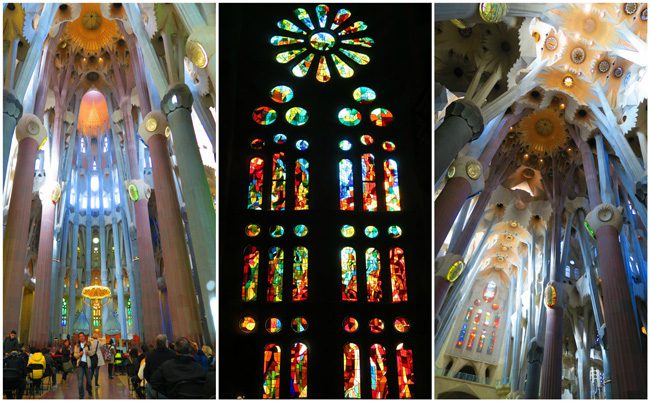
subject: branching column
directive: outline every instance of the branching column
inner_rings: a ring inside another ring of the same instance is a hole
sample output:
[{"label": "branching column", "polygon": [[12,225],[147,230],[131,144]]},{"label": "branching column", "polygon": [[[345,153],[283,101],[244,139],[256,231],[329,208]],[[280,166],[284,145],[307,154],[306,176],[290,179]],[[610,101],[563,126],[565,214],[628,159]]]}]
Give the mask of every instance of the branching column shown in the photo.
[{"label": "branching column", "polygon": [[14,95],[14,94],[6,90],[3,90],[3,164],[5,175],[3,175],[3,183],[8,169],[8,162],[12,139],[17,122],[20,120],[23,112],[23,108],[19,100]]}]

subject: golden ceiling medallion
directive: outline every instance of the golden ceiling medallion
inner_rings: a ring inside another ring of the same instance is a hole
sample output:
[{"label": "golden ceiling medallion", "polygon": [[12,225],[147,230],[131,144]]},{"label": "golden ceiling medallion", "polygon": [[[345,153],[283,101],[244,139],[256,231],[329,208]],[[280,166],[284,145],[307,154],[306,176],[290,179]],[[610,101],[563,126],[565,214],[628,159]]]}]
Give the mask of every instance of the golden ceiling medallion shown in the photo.
[{"label": "golden ceiling medallion", "polygon": [[514,221],[510,223],[510,225],[512,228],[516,228],[518,227],[518,223]]},{"label": "golden ceiling medallion", "polygon": [[103,49],[112,48],[115,44],[116,39],[120,37],[118,26],[114,20],[107,20],[102,17],[99,3],[85,3],[81,5],[80,17],[68,23],[65,30],[63,41],[68,41],[73,49],[82,51],[84,55],[97,54]]},{"label": "golden ceiling medallion", "polygon": [[565,76],[562,80],[562,85],[567,88],[571,88],[573,86],[574,82],[572,77],[570,76]]},{"label": "golden ceiling medallion", "polygon": [[207,53],[201,43],[197,41],[193,40],[189,40],[186,45],[186,53],[187,57],[191,60],[193,64],[200,68],[206,68],[209,62]]},{"label": "golden ceiling medallion", "polygon": [[481,166],[479,162],[473,161],[471,161],[467,163],[466,168],[466,172],[468,176],[469,177],[473,180],[477,180],[480,177],[481,173]]},{"label": "golden ceiling medallion", "polygon": [[100,26],[102,22],[102,18],[97,12],[93,11],[87,13],[82,16],[82,23],[84,27],[85,28],[89,30],[97,30]]},{"label": "golden ceiling medallion", "polygon": [[562,148],[566,141],[567,136],[564,119],[560,116],[559,111],[553,108],[550,108],[537,111],[523,118],[519,124],[519,129],[521,141],[529,147],[530,151],[538,154],[553,153]]},{"label": "golden ceiling medallion", "polygon": [[553,131],[553,124],[550,120],[546,119],[539,119],[535,124],[535,128],[537,132],[540,136],[546,137],[550,135]]},{"label": "golden ceiling medallion", "polygon": [[152,117],[148,119],[147,120],[145,124],[146,129],[150,132],[154,132],[157,129],[158,125],[158,124],[155,118]]}]

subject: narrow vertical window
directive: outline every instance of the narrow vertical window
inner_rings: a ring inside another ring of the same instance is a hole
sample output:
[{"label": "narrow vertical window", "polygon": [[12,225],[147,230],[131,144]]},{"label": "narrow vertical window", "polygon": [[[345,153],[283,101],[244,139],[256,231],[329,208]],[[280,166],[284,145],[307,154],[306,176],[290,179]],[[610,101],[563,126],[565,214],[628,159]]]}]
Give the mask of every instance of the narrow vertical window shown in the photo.
[{"label": "narrow vertical window", "polygon": [[244,250],[244,262],[242,288],[242,301],[253,301],[257,300],[258,277],[259,273],[259,251],[256,246],[247,245]]},{"label": "narrow vertical window", "polygon": [[62,298],[61,315],[61,325],[62,327],[66,327],[67,325],[67,302],[65,298]]},{"label": "narrow vertical window", "polygon": [[397,164],[393,159],[389,159],[384,162],[384,168],[385,178],[384,183],[387,211],[401,211],[400,198]]},{"label": "narrow vertical window", "polygon": [[477,352],[482,352],[485,341],[487,330],[485,329],[483,329],[479,338],[477,349]]},{"label": "narrow vertical window", "polygon": [[375,159],[373,155],[368,153],[361,156],[361,165],[363,188],[363,211],[377,211],[377,205],[376,183],[375,164]]},{"label": "narrow vertical window", "polygon": [[354,211],[354,192],[352,161],[344,159],[339,162],[339,174],[340,196],[340,210]]},{"label": "narrow vertical window", "polygon": [[406,302],[408,299],[406,281],[405,263],[404,252],[401,248],[392,248],[389,252],[391,276],[392,296],[392,302]]},{"label": "narrow vertical window", "polygon": [[356,253],[354,249],[350,247],[344,247],[341,251],[342,286],[342,301],[357,301]]},{"label": "narrow vertical window", "polygon": [[271,210],[285,210],[286,194],[286,168],[284,160],[284,152],[273,154],[271,201]]},{"label": "narrow vertical window", "polygon": [[413,397],[410,389],[410,385],[414,385],[413,360],[413,353],[411,349],[406,349],[403,343],[398,345],[396,349],[397,355],[397,370],[398,374],[399,396],[400,399],[409,398]]},{"label": "narrow vertical window", "polygon": [[251,159],[249,169],[248,208],[249,209],[258,210],[262,210],[263,194],[263,176],[264,160],[258,157],[256,157]]},{"label": "narrow vertical window", "polygon": [[295,185],[294,189],[295,199],[295,210],[309,210],[309,162],[306,160],[301,158],[296,161],[295,172]]},{"label": "narrow vertical window", "polygon": [[462,327],[461,328],[458,338],[457,337],[456,348],[457,348],[461,349],[463,345],[467,329],[467,323],[464,323]]},{"label": "narrow vertical window", "polygon": [[466,349],[471,351],[474,345],[474,341],[476,337],[477,327],[475,326],[473,326],[469,336]]},{"label": "narrow vertical window", "polygon": [[284,250],[278,247],[271,247],[269,250],[268,275],[267,302],[282,302],[283,277],[284,257]]},{"label": "narrow vertical window", "polygon": [[132,311],[131,304],[131,299],[130,296],[127,302],[127,325],[130,327],[132,327],[133,323]]},{"label": "narrow vertical window", "polygon": [[478,309],[478,310],[474,318],[474,324],[478,324],[480,322],[482,313],[483,311],[482,309]]},{"label": "narrow vertical window", "polygon": [[488,347],[487,354],[492,354],[493,352],[495,341],[496,335],[496,331],[492,331]]},{"label": "narrow vertical window", "polygon": [[272,344],[268,344],[265,348],[264,355],[263,378],[264,378],[263,385],[263,399],[278,399],[280,392],[280,371],[281,349],[278,345]]},{"label": "narrow vertical window", "polygon": [[344,398],[361,398],[360,387],[360,355],[358,346],[352,342],[344,345],[343,367],[344,369]]},{"label": "narrow vertical window", "polygon": [[469,321],[469,317],[470,318],[474,307],[472,306],[470,306],[467,311],[464,321],[467,322]]},{"label": "narrow vertical window", "polygon": [[484,326],[489,326],[490,324],[491,312],[486,312],[484,324]]},{"label": "narrow vertical window", "polygon": [[483,298],[487,303],[491,303],[495,298],[496,297],[497,287],[495,281],[491,281],[485,286],[483,294]]},{"label": "narrow vertical window", "polygon": [[292,301],[302,301],[307,300],[308,296],[308,251],[306,247],[299,246],[294,249],[293,276],[293,282]]},{"label": "narrow vertical window", "polygon": [[371,346],[370,353],[370,370],[371,392],[373,399],[385,399],[388,391],[387,389],[388,385],[386,375],[387,371],[386,362],[386,352],[384,347],[378,343]]},{"label": "narrow vertical window", "polygon": [[496,313],[495,315],[494,324],[494,328],[498,328],[500,324],[500,320],[501,318],[500,314]]},{"label": "narrow vertical window", "polygon": [[291,349],[291,367],[290,390],[290,396],[293,398],[307,398],[308,380],[307,374],[308,370],[308,347],[302,343],[295,343]]},{"label": "narrow vertical window", "polygon": [[367,291],[367,298],[368,302],[377,302],[381,301],[382,294],[380,273],[381,269],[380,264],[380,258],[378,250],[374,248],[368,248],[365,255],[366,261],[366,269]]}]

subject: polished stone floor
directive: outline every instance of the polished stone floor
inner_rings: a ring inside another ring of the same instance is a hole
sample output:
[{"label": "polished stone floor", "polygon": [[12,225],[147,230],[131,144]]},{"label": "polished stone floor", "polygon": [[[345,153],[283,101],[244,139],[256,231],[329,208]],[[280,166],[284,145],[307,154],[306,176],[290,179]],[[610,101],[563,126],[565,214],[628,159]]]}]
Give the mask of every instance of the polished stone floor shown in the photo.
[{"label": "polished stone floor", "polygon": [[[126,374],[114,375],[113,379],[108,379],[108,367],[105,365],[100,368],[99,379],[100,387],[95,387],[93,378],[93,392],[91,396],[84,390],[84,399],[136,399],[135,395],[129,393],[127,378]],[[79,398],[77,377],[75,373],[67,375],[67,381],[63,382],[60,372],[57,376],[57,389],[49,390],[40,395],[40,399],[77,399]],[[29,398],[26,392],[24,398]]]}]

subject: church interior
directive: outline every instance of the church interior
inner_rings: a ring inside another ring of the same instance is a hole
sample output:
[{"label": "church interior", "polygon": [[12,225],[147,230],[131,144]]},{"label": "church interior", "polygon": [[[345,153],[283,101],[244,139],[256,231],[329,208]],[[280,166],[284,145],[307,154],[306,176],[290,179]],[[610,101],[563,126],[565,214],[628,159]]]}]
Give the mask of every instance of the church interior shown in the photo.
[{"label": "church interior", "polygon": [[124,349],[131,345],[153,344],[158,334],[165,334],[171,342],[180,337],[214,348],[216,340],[216,154],[216,121],[215,98],[216,72],[216,4],[54,3],[37,4],[3,3],[3,330],[6,337],[13,329],[20,344],[44,349],[83,332]]},{"label": "church interior", "polygon": [[504,3],[434,4],[435,82],[435,281],[435,399],[646,399],[647,393],[647,111],[648,80],[647,3]]}]

